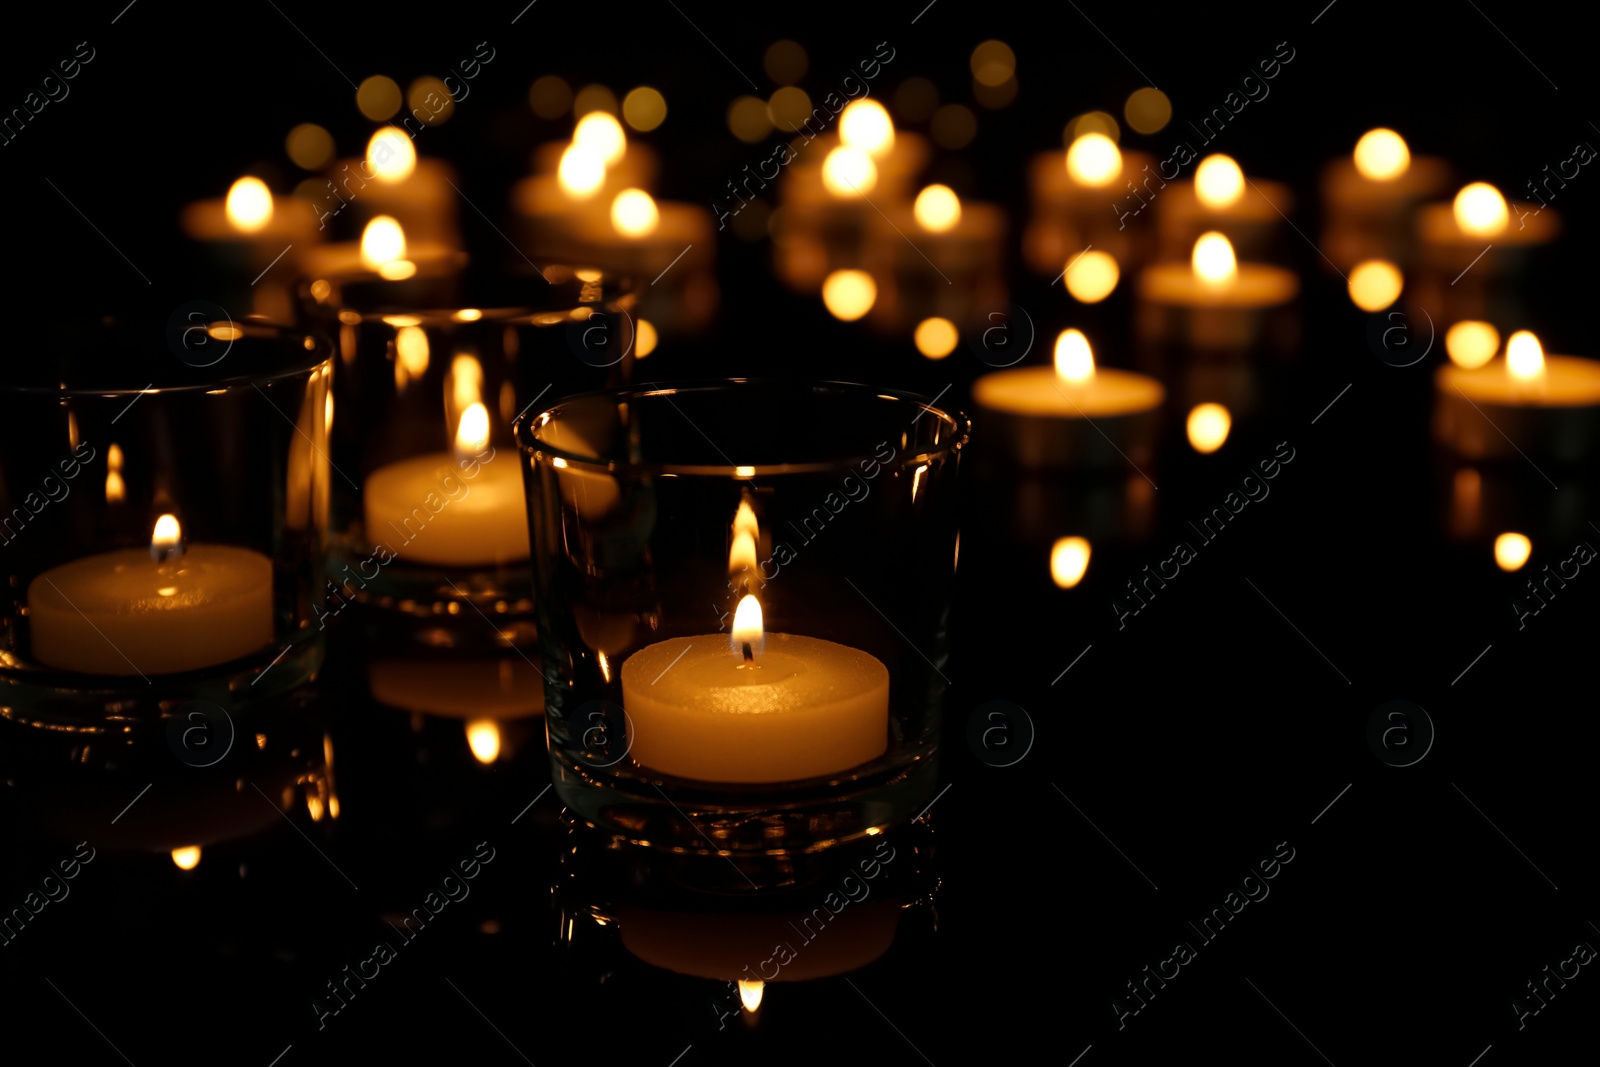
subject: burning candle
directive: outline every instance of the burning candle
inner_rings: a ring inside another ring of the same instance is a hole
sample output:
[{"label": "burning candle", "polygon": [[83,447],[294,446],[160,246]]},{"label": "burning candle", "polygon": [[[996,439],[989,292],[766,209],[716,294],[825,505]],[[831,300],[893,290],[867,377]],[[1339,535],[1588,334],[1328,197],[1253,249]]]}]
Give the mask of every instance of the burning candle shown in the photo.
[{"label": "burning candle", "polygon": [[1216,231],[1227,237],[1240,256],[1249,259],[1273,259],[1283,220],[1292,209],[1292,194],[1287,186],[1275,182],[1247,179],[1237,162],[1225,154],[1212,154],[1199,161],[1192,181],[1173,181],[1152,199],[1158,223],[1158,256],[1175,260],[1187,254],[1200,234]]},{"label": "burning candle", "polygon": [[1148,202],[1144,197],[1169,195],[1161,190],[1171,185],[1156,174],[1154,159],[1144,153],[1124,152],[1103,132],[1087,132],[1075,138],[1064,152],[1048,152],[1037,155],[1030,167],[1031,219],[1023,235],[1023,254],[1031,268],[1052,277],[1088,247],[1111,254],[1121,264],[1141,263],[1149,251],[1145,228],[1136,221]]},{"label": "burning candle", "polygon": [[[452,398],[461,411],[454,436],[454,452],[421,455],[379,468],[364,482],[363,503],[368,541],[386,546],[405,562],[456,567],[501,565],[527,559],[530,552],[523,483],[515,461],[494,463],[487,407],[475,396],[482,372],[470,357],[458,357]],[[477,383],[472,380],[471,370],[478,370]]]},{"label": "burning candle", "polygon": [[1006,304],[1004,253],[1006,222],[1003,211],[995,204],[964,202],[949,186],[934,184],[923,188],[911,205],[891,205],[875,215],[874,234],[869,243],[868,265],[872,274],[885,281],[873,309],[873,322],[899,332],[932,318],[981,329],[991,325],[985,314]]},{"label": "burning candle", "polygon": [[361,226],[380,215],[397,219],[418,241],[456,250],[460,241],[454,168],[440,159],[419,158],[411,135],[399,127],[387,126],[376,130],[369,140],[364,160],[346,160],[330,176],[328,188],[316,210],[322,225],[326,225],[347,206],[354,208],[353,218]]},{"label": "burning candle", "polygon": [[[773,783],[840,774],[884,755],[888,744],[889,676],[884,663],[864,652],[828,640],[765,631],[759,599],[747,592],[738,602],[730,635],[719,633],[671,639],[646,646],[623,661],[621,675],[631,757],[643,766],[672,776],[710,782]],[[735,518],[730,570],[753,563],[752,513],[743,507]]]},{"label": "burning candle", "polygon": [[1147,336],[1165,340],[1181,335],[1197,346],[1229,348],[1248,346],[1260,332],[1267,311],[1288,304],[1298,293],[1298,278],[1292,271],[1267,264],[1238,262],[1231,244],[1221,233],[1209,232],[1195,242],[1189,264],[1161,263],[1147,267],[1140,273],[1141,327]]},{"label": "burning candle", "polygon": [[1067,465],[1117,466],[1130,460],[1139,465],[1151,459],[1158,411],[1166,393],[1159,381],[1140,374],[1096,366],[1088,339],[1075,328],[1058,335],[1053,366],[1010,368],[984,375],[973,384],[973,400],[992,415],[992,435],[1003,441],[1013,462],[1030,469]]},{"label": "burning candle", "polygon": [[1336,159],[1324,169],[1321,184],[1326,226],[1321,247],[1341,271],[1367,259],[1381,259],[1403,264],[1412,263],[1412,218],[1419,204],[1443,192],[1449,180],[1449,167],[1441,158],[1414,156],[1402,136],[1390,128],[1377,128],[1362,134],[1350,156]]},{"label": "burning candle", "polygon": [[45,571],[30,582],[27,597],[34,657],[48,666],[82,673],[116,675],[179,673],[225,663],[262,648],[273,640],[273,566],[267,555],[235,546],[183,543],[181,526],[175,515],[163,514],[155,524],[149,549],[123,549],[82,558]]},{"label": "burning candle", "polygon": [[1563,461],[1577,461],[1593,455],[1600,432],[1600,362],[1571,356],[1545,355],[1535,335],[1525,330],[1514,333],[1507,341],[1505,357],[1472,369],[1450,363],[1440,367],[1435,376],[1434,438],[1470,459],[1544,456]]},{"label": "burning candle", "polygon": [[292,298],[289,288],[306,253],[323,239],[313,210],[298,197],[275,197],[261,179],[244,175],[233,184],[224,198],[191,203],[183,210],[180,221],[185,234],[205,249],[217,275],[229,284],[216,292],[240,316],[253,311],[285,322],[293,317]]}]

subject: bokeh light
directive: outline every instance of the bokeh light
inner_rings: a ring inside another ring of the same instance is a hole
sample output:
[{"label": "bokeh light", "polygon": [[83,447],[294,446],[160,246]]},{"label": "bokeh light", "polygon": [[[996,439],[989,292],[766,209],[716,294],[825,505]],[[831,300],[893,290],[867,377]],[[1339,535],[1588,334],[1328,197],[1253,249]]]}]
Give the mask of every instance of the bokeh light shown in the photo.
[{"label": "bokeh light", "polygon": [[1499,347],[1500,340],[1498,332],[1491,323],[1472,320],[1464,320],[1454,324],[1447,330],[1445,340],[1448,356],[1453,363],[1465,369],[1474,369],[1485,365],[1493,359]]},{"label": "bokeh light", "polygon": [[1096,303],[1108,297],[1114,290],[1120,278],[1119,266],[1114,256],[1102,250],[1090,249],[1077,256],[1064,271],[1063,280],[1068,291],[1074,298],[1083,303]]},{"label": "bokeh light", "polygon": [[803,78],[808,68],[809,62],[805,48],[796,41],[784,39],[773,42],[766,50],[763,63],[765,71],[774,82],[780,85],[793,85]]},{"label": "bokeh light", "polygon": [[1504,532],[1497,536],[1494,543],[1494,554],[1497,565],[1504,571],[1512,572],[1521,568],[1531,556],[1531,540],[1519,532]]},{"label": "bokeh light", "polygon": [[914,202],[913,211],[915,219],[924,230],[934,233],[948,232],[958,224],[961,216],[961,205],[957,195],[948,185],[934,184],[928,186],[921,191]]},{"label": "bokeh light", "polygon": [[938,108],[934,114],[931,125],[931,133],[936,144],[947,150],[959,150],[970,144],[977,134],[977,119],[971,109],[961,104],[948,104]]},{"label": "bokeh light", "polygon": [[848,322],[858,320],[870,311],[876,299],[877,290],[875,282],[871,275],[861,270],[848,269],[831,272],[825,279],[822,288],[822,297],[827,310],[838,319]]},{"label": "bokeh light", "polygon": [[1410,153],[1405,141],[1397,132],[1386,128],[1378,128],[1367,132],[1358,140],[1353,153],[1354,164],[1362,177],[1375,181],[1388,181],[1399,177],[1405,173],[1410,164]]},{"label": "bokeh light", "polygon": [[1492,185],[1482,182],[1476,182],[1463,187],[1453,201],[1453,212],[1457,225],[1464,234],[1480,237],[1495,236],[1505,229],[1509,218],[1508,206],[1502,194]]},{"label": "bokeh light", "polygon": [[1124,118],[1132,129],[1142,134],[1158,132],[1170,122],[1172,114],[1171,102],[1165,93],[1153,87],[1146,87],[1137,90],[1129,96],[1124,106]]},{"label": "bokeh light", "polygon": [[1400,297],[1403,287],[1403,278],[1399,269],[1393,264],[1383,260],[1370,260],[1359,263],[1351,269],[1348,279],[1348,293],[1353,303],[1363,311],[1378,312],[1392,305]]},{"label": "bokeh light", "polygon": [[286,137],[285,148],[290,159],[299,167],[305,170],[319,170],[328,164],[333,157],[335,149],[334,140],[327,130],[315,123],[302,123],[291,129]]},{"label": "bokeh light", "polygon": [[1195,406],[1187,416],[1186,431],[1189,442],[1196,451],[1205,454],[1214,453],[1224,444],[1231,430],[1231,414],[1224,405],[1208,402]]},{"label": "bokeh light", "polygon": [[956,327],[950,320],[939,317],[932,317],[919,322],[914,332],[914,343],[921,354],[930,359],[937,360],[945,358],[955,349],[959,340],[959,332]]},{"label": "bokeh light", "polygon": [[1066,154],[1066,167],[1069,174],[1078,184],[1096,187],[1102,187],[1114,181],[1120,176],[1122,168],[1121,154],[1114,142],[1102,133],[1088,133],[1074,140]]},{"label": "bokeh light", "polygon": [[534,81],[529,91],[529,105],[536,114],[545,119],[556,119],[568,113],[573,104],[573,93],[567,82],[557,75],[545,75]]},{"label": "bokeh light", "polygon": [[357,88],[357,105],[362,114],[373,121],[384,121],[389,119],[399,111],[402,101],[401,91],[397,83],[391,78],[381,75],[374,75],[363,80]]},{"label": "bokeh light", "polygon": [[667,106],[664,96],[655,88],[648,86],[639,86],[628,93],[624,98],[622,104],[622,116],[629,126],[641,132],[648,132],[657,128],[663,123],[667,115]]},{"label": "bokeh light", "polygon": [[1051,548],[1050,565],[1052,579],[1059,588],[1068,589],[1077,586],[1083,578],[1090,560],[1091,546],[1088,540],[1082,537],[1074,536],[1057,539]]},{"label": "bokeh light", "polygon": [[1015,77],[1016,58],[1012,49],[1003,41],[992,39],[981,43],[972,52],[969,61],[973,77],[980,84],[991,87],[1001,86]]}]

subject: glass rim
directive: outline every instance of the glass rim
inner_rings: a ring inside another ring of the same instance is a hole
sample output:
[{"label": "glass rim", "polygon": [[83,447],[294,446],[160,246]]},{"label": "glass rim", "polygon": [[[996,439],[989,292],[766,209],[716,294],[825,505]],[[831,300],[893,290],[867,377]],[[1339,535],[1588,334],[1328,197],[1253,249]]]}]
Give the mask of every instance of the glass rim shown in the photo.
[{"label": "glass rim", "polygon": [[585,456],[531,438],[536,425],[571,404],[602,398],[621,402],[649,396],[670,396],[687,392],[708,392],[741,386],[772,387],[811,390],[826,389],[910,404],[943,420],[955,432],[947,442],[893,460],[895,466],[924,463],[960,452],[970,439],[971,419],[962,412],[934,406],[939,396],[931,398],[919,393],[854,382],[827,380],[740,377],[657,383],[589,391],[569,396],[536,414],[520,416],[514,423],[514,438],[520,451],[529,458],[539,454],[562,460],[564,467],[595,473],[639,472],[657,475],[723,477],[742,480],[760,476],[821,473],[842,470],[876,457],[870,453],[824,461],[757,465],[721,464],[696,464],[608,459]]},{"label": "glass rim", "polygon": [[[0,392],[20,396],[102,398],[129,397],[140,395],[168,395],[196,392],[208,393],[229,392],[239,388],[310,375],[334,358],[333,342],[321,333],[278,321],[247,316],[230,322],[238,328],[271,333],[270,337],[256,336],[257,340],[275,343],[298,339],[296,344],[284,346],[288,349],[308,353],[308,358],[292,361],[283,368],[256,374],[239,374],[207,380],[159,385],[110,387],[48,385],[0,381]],[[128,328],[135,329],[140,325],[124,320],[112,320],[103,329]],[[251,338],[249,333],[228,343]],[[307,338],[313,342],[309,348],[305,344]]]}]

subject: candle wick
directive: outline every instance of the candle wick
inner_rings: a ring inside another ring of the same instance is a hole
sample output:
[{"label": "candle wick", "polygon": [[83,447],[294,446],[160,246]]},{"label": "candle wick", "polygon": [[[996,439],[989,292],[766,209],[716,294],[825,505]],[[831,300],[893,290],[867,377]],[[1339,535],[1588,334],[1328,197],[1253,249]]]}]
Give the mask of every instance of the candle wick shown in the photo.
[{"label": "candle wick", "polygon": [[742,653],[745,663],[749,664],[753,663],[753,651],[751,642],[744,642],[742,645]]}]

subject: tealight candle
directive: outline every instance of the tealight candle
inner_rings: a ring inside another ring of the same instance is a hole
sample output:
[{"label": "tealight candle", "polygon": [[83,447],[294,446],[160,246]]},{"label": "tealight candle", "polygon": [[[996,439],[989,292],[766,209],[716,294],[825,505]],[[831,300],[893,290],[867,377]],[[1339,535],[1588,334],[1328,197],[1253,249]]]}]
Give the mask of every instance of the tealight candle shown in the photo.
[{"label": "tealight candle", "polygon": [[125,549],[88,556],[44,571],[30,582],[27,595],[33,654],[44,665],[74,672],[123,676],[179,673],[225,663],[267,646],[273,639],[272,560],[256,551],[227,545],[183,544],[181,527],[175,516],[165,513],[155,524],[150,549]]},{"label": "tealight candle", "polygon": [[1131,462],[1141,466],[1152,458],[1158,413],[1166,392],[1159,381],[1137,373],[1096,367],[1089,343],[1081,332],[1069,328],[1057,338],[1053,366],[1010,368],[982,376],[973,384],[973,399],[990,417],[991,433],[1001,439],[1012,460],[1023,468],[1034,469],[1068,465],[1116,466]]},{"label": "tealight candle", "polygon": [[1341,271],[1367,259],[1382,259],[1406,265],[1413,261],[1412,216],[1419,204],[1445,190],[1451,172],[1443,159],[1413,155],[1402,136],[1390,128],[1371,129],[1359,139],[1351,155],[1334,160],[1324,168],[1321,183],[1325,223],[1321,248]]},{"label": "tealight candle", "polygon": [[1267,264],[1238,262],[1230,242],[1220,233],[1206,233],[1196,240],[1189,263],[1158,263],[1145,268],[1138,277],[1141,334],[1152,340],[1171,340],[1180,336],[1196,346],[1212,348],[1244,348],[1253,342],[1261,332],[1266,312],[1289,303],[1298,295],[1298,278],[1292,271]]},{"label": "tealight candle", "polygon": [[366,535],[371,544],[388,546],[404,562],[448,566],[494,566],[525,560],[530,554],[523,485],[516,462],[493,462],[487,408],[475,399],[463,406],[454,440],[456,454],[438,453],[413,457],[376,469],[362,488]]},{"label": "tealight candle", "polygon": [[1023,236],[1023,254],[1030,268],[1052,277],[1089,246],[1114,256],[1124,266],[1145,261],[1149,250],[1147,228],[1136,220],[1146,203],[1140,193],[1154,193],[1165,184],[1154,170],[1156,159],[1143,153],[1121,151],[1109,137],[1095,131],[1076,138],[1066,151],[1036,154],[1028,172],[1032,198],[1031,217]]},{"label": "tealight candle", "polygon": [[865,652],[823,639],[779,633],[765,634],[759,601],[747,593],[738,604],[731,636],[721,633],[670,639],[647,646],[623,661],[621,675],[631,758],[645,767],[673,776],[711,782],[772,783],[839,774],[884,755],[888,744],[889,675],[883,663]]},{"label": "tealight candle", "polygon": [[1553,240],[1561,230],[1559,216],[1551,209],[1520,202],[1508,202],[1498,189],[1488,183],[1474,182],[1462,188],[1451,203],[1424,204],[1416,218],[1420,268],[1415,298],[1438,322],[1465,319],[1514,319],[1522,316],[1520,297],[1515,288],[1505,283],[1525,271],[1531,250]]},{"label": "tealight candle", "polygon": [[1540,456],[1571,463],[1592,456],[1600,437],[1600,362],[1576,357],[1544,354],[1535,334],[1520,330],[1507,341],[1505,357],[1471,369],[1450,363],[1439,368],[1435,376],[1434,438],[1468,459]]},{"label": "tealight candle", "polygon": [[323,239],[314,211],[299,197],[275,197],[262,180],[248,175],[235,182],[224,198],[194,202],[185,207],[179,220],[184,233],[207,250],[218,274],[231,284],[216,295],[229,302],[247,299],[246,305],[232,308],[239,315],[255,312],[286,322],[292,317],[291,286],[303,257]]},{"label": "tealight candle", "polygon": [[317,211],[321,223],[326,227],[346,206],[353,207],[353,224],[363,226],[378,215],[396,218],[419,243],[437,244],[450,250],[460,246],[455,170],[446,161],[419,157],[410,135],[405,130],[391,126],[378,129],[369,140],[365,160],[345,160],[329,177],[330,188]]},{"label": "tealight candle", "polygon": [[985,314],[1007,304],[1004,267],[1005,215],[998,205],[963,201],[947,185],[935,184],[923,188],[912,205],[888,207],[877,219],[876,232],[870,242],[869,273],[885,281],[871,310],[874,323],[898,331],[935,317],[963,326],[989,326]]},{"label": "tealight candle", "polygon": [[1152,200],[1157,220],[1158,257],[1178,259],[1186,255],[1201,234],[1216,231],[1227,237],[1241,258],[1259,260],[1276,258],[1283,219],[1292,209],[1292,194],[1288,187],[1276,182],[1248,179],[1232,157],[1215,153],[1200,160],[1190,181],[1172,181]]}]

